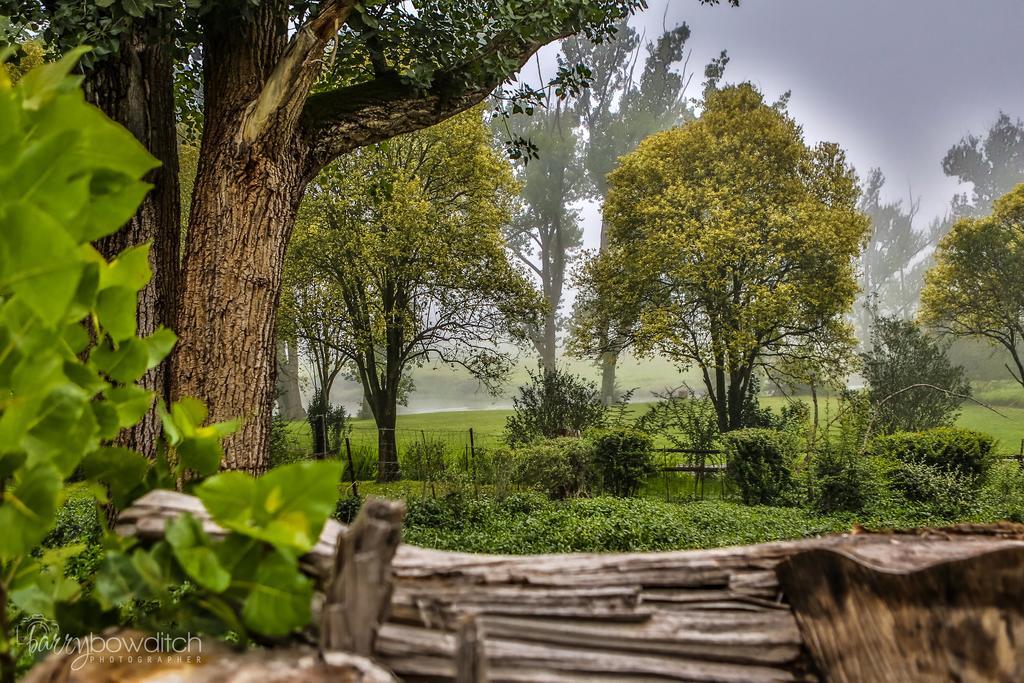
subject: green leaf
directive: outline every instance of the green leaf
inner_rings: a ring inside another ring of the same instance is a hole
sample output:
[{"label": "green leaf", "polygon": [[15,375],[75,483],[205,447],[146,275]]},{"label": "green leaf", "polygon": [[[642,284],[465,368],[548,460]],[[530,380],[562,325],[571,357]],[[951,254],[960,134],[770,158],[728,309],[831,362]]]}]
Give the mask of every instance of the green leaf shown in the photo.
[{"label": "green leaf", "polygon": [[152,405],[154,393],[136,385],[127,385],[108,389],[105,393],[106,400],[117,410],[119,428],[126,428],[134,425],[142,418]]},{"label": "green leaf", "polygon": [[178,445],[176,451],[180,465],[184,468],[191,470],[202,476],[208,476],[218,471],[221,459],[223,454],[219,436],[194,436],[185,437]]},{"label": "green leaf", "polygon": [[[99,291],[96,301],[96,313],[103,330],[107,332],[112,339],[119,342],[135,336],[137,329],[136,309],[137,305],[137,292],[127,287],[119,286],[113,286]],[[148,367],[148,351],[145,363]]]},{"label": "green leaf", "polygon": [[174,346],[177,341],[177,337],[174,332],[169,329],[161,327],[142,341],[146,344],[148,355],[148,367],[151,368],[155,367],[169,355]]},{"label": "green leaf", "polygon": [[60,323],[76,292],[83,267],[78,258],[77,245],[67,232],[48,215],[23,203],[7,207],[3,229],[0,233],[0,278],[10,291],[33,310],[43,323],[51,327]]},{"label": "green leaf", "polygon": [[98,481],[108,486],[115,505],[120,508],[129,500],[127,496],[142,485],[150,465],[149,461],[142,454],[126,448],[116,447],[105,447],[86,455],[81,464],[81,473],[87,479]]},{"label": "green leaf", "polygon": [[90,356],[90,360],[113,380],[127,384],[137,381],[148,370],[149,351],[145,343],[137,338],[122,339],[116,349],[108,339],[95,347]]},{"label": "green leaf", "polygon": [[4,492],[0,508],[0,561],[7,561],[29,553],[45,536],[53,526],[63,479],[54,466],[43,463],[31,468],[21,470],[14,482]]},{"label": "green leaf", "polygon": [[94,591],[102,607],[108,609],[128,603],[137,598],[144,598],[147,594],[145,590],[145,583],[129,556],[123,553],[112,551],[107,551],[96,575]]},{"label": "green leaf", "polygon": [[307,552],[315,545],[324,524],[336,505],[340,463],[322,461],[296,463],[276,468],[257,480],[244,473],[228,472],[212,476],[196,488],[196,493],[212,516],[221,525],[242,534],[271,543],[281,551],[290,554]]},{"label": "green leaf", "polygon": [[256,632],[271,637],[284,636],[308,624],[311,618],[312,583],[300,573],[296,563],[275,552],[267,555],[259,565],[253,584],[244,586],[250,591],[243,605],[242,618],[247,627]]},{"label": "green leaf", "polygon": [[229,529],[247,528],[258,489],[256,480],[245,472],[230,471],[218,474],[208,478],[196,488],[195,492],[215,521]]},{"label": "green leaf", "polygon": [[199,522],[191,515],[186,513],[167,522],[165,537],[172,549],[175,557],[187,575],[203,587],[216,593],[221,593],[227,589],[231,580],[231,576],[220,563],[217,556]]},{"label": "green leaf", "polygon": [[152,275],[149,262],[150,244],[146,243],[138,246],[128,248],[123,251],[108,265],[100,270],[100,288],[105,289],[111,287],[124,287],[137,292],[145,287]]}]

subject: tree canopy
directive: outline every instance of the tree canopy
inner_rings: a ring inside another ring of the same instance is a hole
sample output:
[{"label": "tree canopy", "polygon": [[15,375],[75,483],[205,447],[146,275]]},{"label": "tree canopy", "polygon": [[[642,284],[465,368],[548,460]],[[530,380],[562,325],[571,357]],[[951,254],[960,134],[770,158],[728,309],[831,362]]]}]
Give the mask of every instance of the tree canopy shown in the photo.
[{"label": "tree canopy", "polygon": [[1024,245],[1024,183],[996,202],[992,214],[983,218],[961,218],[940,242],[935,255],[935,266],[925,275],[925,287],[922,294],[922,317],[924,321],[957,336],[982,338],[1005,349],[1011,358],[1006,367],[1016,381],[1024,386]]},{"label": "tree canopy", "polygon": [[[834,342],[849,343],[850,329],[844,318],[856,294],[855,260],[870,228],[867,219],[856,210],[859,187],[840,147],[826,142],[811,149],[803,141],[800,128],[780,107],[768,106],[753,85],[745,84],[710,92],[702,117],[681,127],[649,137],[612,172],[605,214],[609,230],[608,249],[585,270],[580,320],[611,320],[640,354],[661,353],[683,366],[699,366],[723,430],[739,426],[743,401],[757,367],[775,364],[816,348],[834,348]],[[592,352],[601,335],[580,327],[576,345]]]}]

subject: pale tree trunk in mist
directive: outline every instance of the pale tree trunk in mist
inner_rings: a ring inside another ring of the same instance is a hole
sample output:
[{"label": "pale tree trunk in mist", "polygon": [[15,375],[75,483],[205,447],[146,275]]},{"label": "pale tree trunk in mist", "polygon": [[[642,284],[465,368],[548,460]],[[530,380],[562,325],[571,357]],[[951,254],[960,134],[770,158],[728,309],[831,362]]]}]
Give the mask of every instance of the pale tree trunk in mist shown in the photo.
[{"label": "pale tree trunk in mist", "polygon": [[305,419],[306,415],[302,405],[298,371],[299,367],[299,360],[296,346],[293,342],[279,341],[277,348],[277,374],[276,378],[278,411],[283,419],[292,421]]}]

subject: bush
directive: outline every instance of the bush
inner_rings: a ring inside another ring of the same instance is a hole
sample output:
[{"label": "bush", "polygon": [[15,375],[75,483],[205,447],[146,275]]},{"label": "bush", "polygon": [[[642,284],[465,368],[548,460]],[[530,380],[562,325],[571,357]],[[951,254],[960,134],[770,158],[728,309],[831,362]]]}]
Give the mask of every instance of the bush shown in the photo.
[{"label": "bush", "polygon": [[697,398],[687,394],[668,393],[664,395],[659,395],[660,400],[648,409],[646,413],[637,420],[637,426],[649,433],[661,434],[677,448],[704,450],[714,449],[718,443],[720,435],[717,411],[709,398]]},{"label": "bush", "polygon": [[896,462],[889,472],[889,480],[893,489],[904,496],[908,501],[923,505],[928,513],[948,521],[958,521],[968,515],[975,506],[977,482],[976,478],[957,469],[945,469],[920,461]]},{"label": "bush", "polygon": [[880,485],[874,469],[868,459],[855,452],[850,452],[827,442],[814,456],[811,469],[811,484],[809,488],[809,497],[812,507],[822,514],[830,514],[843,511],[848,512],[862,512],[877,493]]},{"label": "bush", "polygon": [[920,432],[906,432],[876,437],[872,444],[872,453],[876,456],[899,463],[922,463],[949,472],[956,470],[980,485],[991,464],[995,440],[990,436],[980,432],[955,428],[941,428]]},{"label": "bush", "polygon": [[446,470],[446,446],[444,442],[436,439],[417,441],[407,448],[401,463],[401,470],[408,479],[426,482],[435,482],[442,478]]},{"label": "bush", "polygon": [[514,414],[508,418],[506,425],[506,439],[511,445],[527,443],[539,438],[554,438],[581,435],[585,430],[603,425],[606,412],[595,384],[562,370],[543,370],[538,373],[530,372],[530,383],[519,388],[519,395],[513,398]]},{"label": "bush", "polygon": [[793,471],[793,451],[792,436],[783,432],[764,429],[743,429],[728,433],[724,437],[728,457],[727,474],[738,486],[744,503],[751,505],[768,505],[791,502],[794,490]]},{"label": "bush", "polygon": [[642,432],[635,430],[622,429],[597,433],[591,437],[594,465],[601,479],[603,490],[619,497],[626,497],[635,495],[646,478],[655,472],[651,438]]},{"label": "bush", "polygon": [[989,474],[988,480],[980,493],[981,505],[985,512],[986,517],[994,519],[1005,519],[1019,523],[1024,523],[1024,469],[1017,462],[1001,462],[992,467]]},{"label": "bush", "polygon": [[337,456],[340,452],[343,439],[349,428],[347,415],[343,406],[331,406],[329,398],[322,390],[316,390],[307,409],[307,421],[310,427],[312,440],[313,455],[322,455]]},{"label": "bush", "polygon": [[533,443],[514,451],[513,478],[516,484],[546,492],[550,498],[559,499],[585,497],[595,490],[600,482],[593,460],[593,446],[585,439],[556,439]]},{"label": "bush", "polygon": [[500,496],[506,495],[514,482],[515,470],[515,457],[512,449],[505,447],[488,448],[484,447],[477,447],[471,465],[471,472],[474,479],[478,484],[493,486],[496,494]]}]

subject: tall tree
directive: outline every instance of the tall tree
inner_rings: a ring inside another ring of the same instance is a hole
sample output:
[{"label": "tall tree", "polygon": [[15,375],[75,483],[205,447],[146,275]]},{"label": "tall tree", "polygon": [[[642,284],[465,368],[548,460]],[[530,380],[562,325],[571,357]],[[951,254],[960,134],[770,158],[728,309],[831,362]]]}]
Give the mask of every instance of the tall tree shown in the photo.
[{"label": "tall tree", "polygon": [[922,317],[924,321],[956,336],[980,338],[1006,351],[1010,359],[1006,367],[1013,378],[1024,387],[1024,183],[996,202],[992,215],[980,218],[961,218],[940,242],[935,257],[935,266],[926,274],[922,302]]},{"label": "tall tree", "polygon": [[[583,163],[590,185],[590,196],[603,205],[608,189],[607,177],[621,156],[633,150],[647,136],[693,119],[693,112],[687,105],[685,94],[690,77],[685,70],[686,45],[691,33],[685,24],[665,32],[655,41],[646,46],[647,54],[644,60],[642,41],[633,28],[624,20],[618,28],[615,39],[598,43],[577,37],[566,41],[564,49],[566,62],[586,62],[591,68],[591,87],[581,93],[576,102],[576,109],[587,132],[583,153]],[[602,381],[601,388],[602,401],[609,406],[614,399],[615,373],[620,349],[613,330],[609,329],[607,349],[601,356]],[[600,250],[607,248],[607,224],[602,217]],[[637,78],[635,72],[642,61],[642,74]]]},{"label": "tall tree", "polygon": [[480,112],[475,109],[438,126],[348,155],[331,166],[311,187],[307,201],[311,220],[301,222],[289,254],[320,282],[338,289],[342,304],[335,318],[340,332],[320,341],[332,347],[354,365],[378,428],[379,478],[387,482],[399,476],[395,436],[397,409],[405,371],[431,361],[461,367],[491,387],[512,365],[506,344],[526,342],[521,322],[536,317],[541,307],[529,280],[510,263],[501,233],[516,189],[509,164],[496,155]]},{"label": "tall tree", "polygon": [[859,208],[871,220],[871,235],[861,257],[861,296],[856,307],[862,342],[867,346],[876,312],[905,319],[913,315],[923,281],[924,260],[913,263],[914,258],[928,245],[928,236],[913,227],[919,204],[911,198],[909,207],[900,202],[886,202],[881,195],[886,180],[880,169],[872,169],[862,186],[862,192]]},{"label": "tall tree", "polygon": [[532,274],[539,284],[546,303],[546,313],[538,326],[528,326],[528,333],[546,371],[555,371],[561,324],[561,307],[568,268],[582,245],[583,234],[579,221],[579,213],[573,205],[583,196],[579,152],[578,117],[557,100],[529,117],[519,117],[513,121],[511,129],[519,136],[527,139],[541,151],[536,158],[522,161],[519,165],[518,174],[522,186],[521,197],[514,219],[506,230],[506,237],[513,254]]},{"label": "tall tree", "polygon": [[291,259],[287,262],[278,323],[278,336],[285,343],[291,342],[308,364],[309,374],[312,381],[311,393],[314,397],[321,396],[326,405],[330,405],[330,394],[335,381],[348,367],[347,358],[336,349],[336,340],[347,331],[339,319],[344,309],[343,294],[336,284],[322,279],[320,274],[306,259]]},{"label": "tall tree", "polygon": [[[226,442],[225,466],[258,472],[266,468],[273,389],[275,308],[280,294],[284,253],[305,186],[333,159],[366,145],[435,124],[483,100],[545,43],[580,31],[592,37],[607,36],[617,21],[643,4],[643,0],[429,0],[415,2],[199,0],[170,6],[156,0],[0,0],[0,14],[39,28],[57,51],[85,41],[98,47],[89,74],[91,97],[131,129],[163,163],[150,204],[123,233],[124,243],[153,240],[154,287],[143,303],[173,319],[181,340],[172,360],[170,396],[195,395],[208,403],[212,420],[243,417],[243,428]],[[183,260],[177,259],[178,212],[173,82],[174,71],[201,79],[202,141]],[[578,80],[578,69],[560,71],[561,82]]]},{"label": "tall tree", "polygon": [[948,151],[942,163],[945,174],[971,186],[970,194],[965,193],[954,197],[952,204],[953,218],[984,216],[991,212],[996,200],[1024,181],[1024,121],[1012,119],[1002,112],[983,138],[970,133]]},{"label": "tall tree", "polygon": [[[611,321],[641,354],[661,353],[683,366],[698,366],[723,431],[741,426],[743,405],[756,370],[814,349],[851,343],[849,327],[844,320],[857,292],[854,262],[869,231],[868,220],[855,209],[859,193],[856,178],[837,145],[824,143],[810,149],[803,141],[800,127],[780,107],[767,105],[755,87],[745,84],[710,92],[702,117],[679,128],[649,137],[612,172],[605,212],[609,228],[608,249],[589,265],[581,300],[580,320]],[[583,351],[601,351],[601,331],[578,328],[577,343]]]},{"label": "tall tree", "polygon": [[953,424],[959,414],[959,408],[971,390],[964,368],[952,363],[947,355],[948,345],[929,335],[913,321],[885,315],[874,318],[871,329],[870,346],[861,356],[862,372],[868,388],[867,397],[874,411],[875,427],[883,433],[890,434],[899,431],[919,431]]}]

